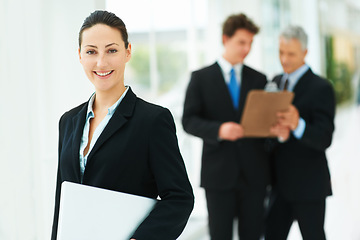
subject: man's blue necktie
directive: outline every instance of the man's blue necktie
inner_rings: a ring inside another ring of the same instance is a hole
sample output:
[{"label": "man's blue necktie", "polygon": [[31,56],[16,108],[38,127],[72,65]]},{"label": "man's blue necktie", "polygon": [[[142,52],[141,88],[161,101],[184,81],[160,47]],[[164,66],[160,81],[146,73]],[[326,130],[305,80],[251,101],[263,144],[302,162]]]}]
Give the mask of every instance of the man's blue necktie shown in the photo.
[{"label": "man's blue necktie", "polygon": [[240,91],[236,78],[236,74],[234,68],[232,68],[230,72],[230,83],[228,85],[229,91],[232,98],[233,104],[235,109],[238,109],[239,101]]}]

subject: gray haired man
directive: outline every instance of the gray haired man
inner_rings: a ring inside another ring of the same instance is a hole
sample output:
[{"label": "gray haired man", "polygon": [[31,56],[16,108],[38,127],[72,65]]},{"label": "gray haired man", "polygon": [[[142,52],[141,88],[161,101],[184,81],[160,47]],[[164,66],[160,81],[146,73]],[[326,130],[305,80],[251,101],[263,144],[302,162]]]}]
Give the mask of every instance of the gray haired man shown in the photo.
[{"label": "gray haired man", "polygon": [[328,165],[325,150],[330,146],[334,129],[335,102],[334,91],[329,81],[313,73],[311,69],[305,62],[305,57],[307,53],[307,35],[301,27],[290,26],[281,33],[279,40],[279,56],[284,73],[275,77],[273,81],[277,83],[280,89],[294,92],[295,96],[292,104],[288,110],[277,114],[278,120],[277,125],[272,128],[273,133],[279,136],[280,141],[276,142],[273,152],[274,185],[265,236],[266,240],[286,240],[294,219],[298,221],[303,240],[326,240],[324,231],[325,201],[326,197],[332,194]]}]

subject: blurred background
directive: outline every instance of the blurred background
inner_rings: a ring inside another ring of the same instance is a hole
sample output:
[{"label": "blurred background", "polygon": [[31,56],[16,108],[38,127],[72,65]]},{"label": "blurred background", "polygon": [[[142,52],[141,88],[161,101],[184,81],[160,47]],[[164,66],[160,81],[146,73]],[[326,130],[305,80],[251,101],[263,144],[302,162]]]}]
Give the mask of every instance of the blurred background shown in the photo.
[{"label": "blurred background", "polygon": [[[336,92],[337,102],[336,128],[332,145],[327,152],[332,180],[334,196],[328,198],[325,226],[328,240],[348,239],[346,240],[360,240],[360,173],[360,149],[359,145],[360,127],[360,2],[356,0],[207,0],[60,0],[0,0],[0,197],[0,240],[50,240],[52,222],[57,164],[58,120],[64,112],[88,100],[94,89],[84,74],[77,55],[78,33],[84,19],[96,9],[105,9],[115,13],[124,20],[129,32],[129,38],[133,48],[133,56],[127,66],[125,80],[141,98],[168,107],[174,115],[180,147],[196,197],[195,207],[188,224],[180,240],[207,240],[207,214],[203,190],[199,186],[201,140],[183,133],[181,118],[185,91],[192,71],[212,63],[222,54],[221,25],[229,14],[243,12],[255,21],[262,29],[253,42],[252,49],[245,62],[254,68],[265,73],[270,79],[282,70],[278,58],[278,33],[289,24],[301,25],[309,35],[309,51],[306,61],[316,73],[328,78],[333,84]],[[292,240],[302,239],[295,223],[288,237]]]}]

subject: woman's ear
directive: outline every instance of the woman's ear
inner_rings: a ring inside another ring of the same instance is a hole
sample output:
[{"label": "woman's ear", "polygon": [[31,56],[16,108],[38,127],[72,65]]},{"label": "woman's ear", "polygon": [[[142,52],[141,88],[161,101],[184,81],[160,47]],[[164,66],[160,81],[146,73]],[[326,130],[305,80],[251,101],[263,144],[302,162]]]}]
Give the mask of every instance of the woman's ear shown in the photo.
[{"label": "woman's ear", "polygon": [[129,42],[128,47],[126,50],[126,62],[128,62],[131,58],[131,42],[130,44]]},{"label": "woman's ear", "polygon": [[81,51],[79,47],[78,50],[79,59],[81,62]]}]

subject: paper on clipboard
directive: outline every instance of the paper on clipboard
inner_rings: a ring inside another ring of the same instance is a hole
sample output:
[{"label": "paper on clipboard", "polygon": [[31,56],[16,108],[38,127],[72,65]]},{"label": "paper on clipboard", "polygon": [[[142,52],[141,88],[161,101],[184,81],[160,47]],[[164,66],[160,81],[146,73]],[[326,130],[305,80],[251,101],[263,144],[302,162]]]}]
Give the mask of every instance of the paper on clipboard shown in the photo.
[{"label": "paper on clipboard", "polygon": [[272,125],[276,123],[276,112],[283,111],[287,110],[293,100],[294,94],[293,92],[285,91],[273,92],[269,92],[262,90],[251,90],[248,94],[246,100],[245,107],[242,115],[241,124],[244,129],[244,137],[274,137],[269,131]]},{"label": "paper on clipboard", "polygon": [[138,226],[142,222],[152,209],[157,200],[108,190],[69,182],[63,182],[62,185],[57,240],[95,240],[104,239],[109,240],[130,239],[130,238]]}]

